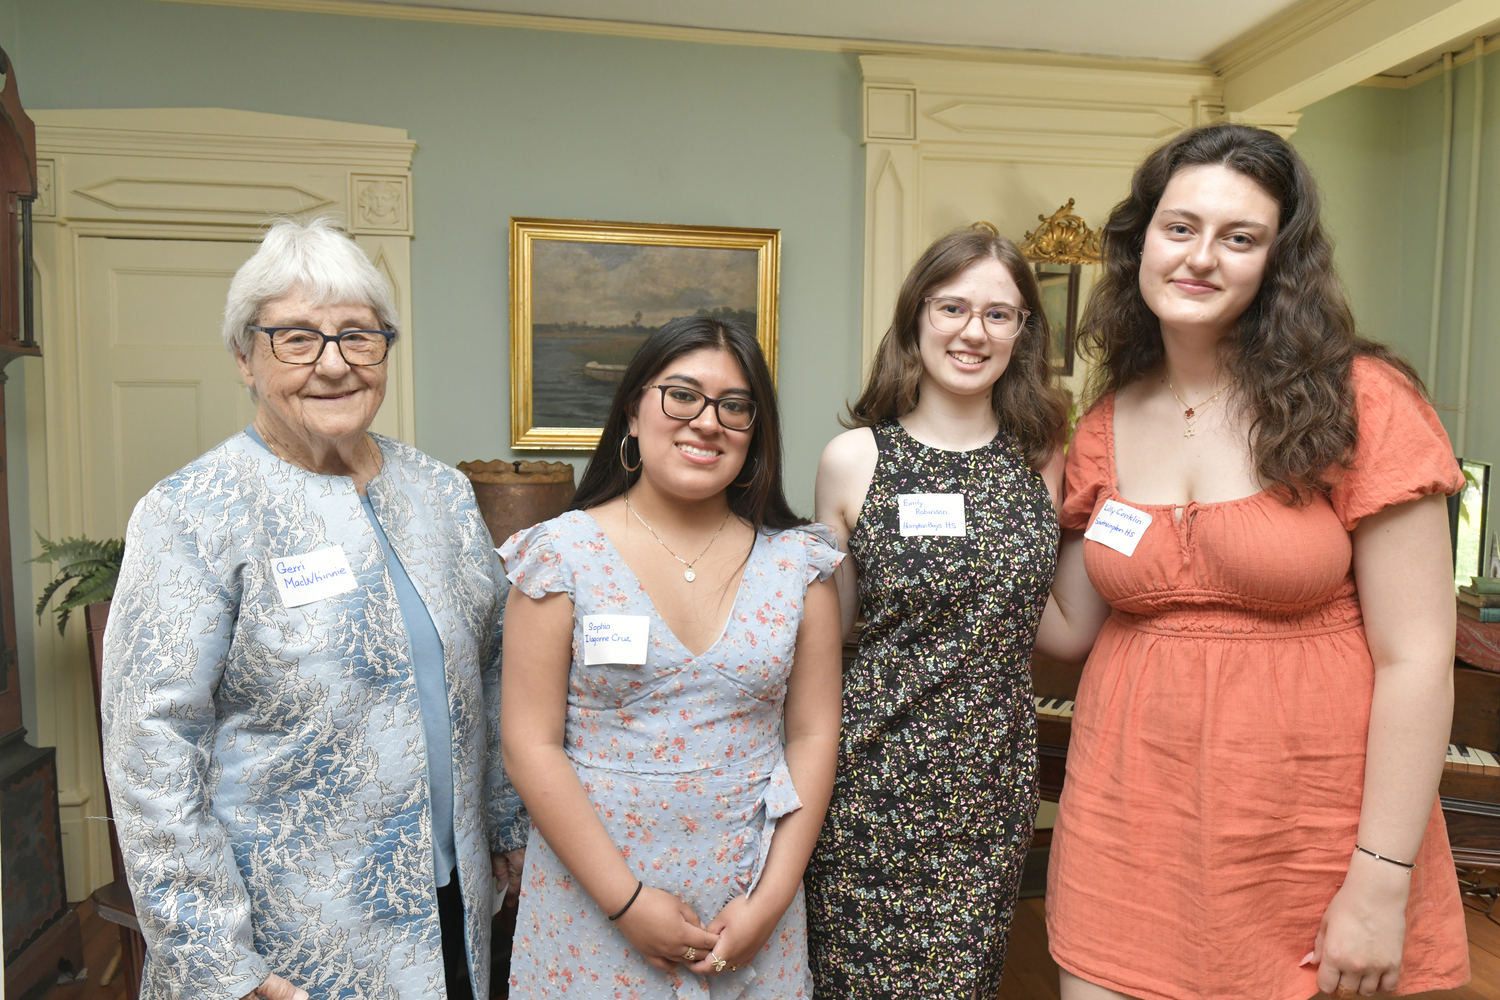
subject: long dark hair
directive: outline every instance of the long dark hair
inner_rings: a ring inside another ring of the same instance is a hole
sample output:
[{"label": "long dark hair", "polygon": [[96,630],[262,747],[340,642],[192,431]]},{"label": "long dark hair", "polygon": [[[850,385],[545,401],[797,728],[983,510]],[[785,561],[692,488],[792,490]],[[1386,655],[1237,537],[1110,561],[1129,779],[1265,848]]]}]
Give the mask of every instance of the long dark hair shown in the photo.
[{"label": "long dark hair", "polygon": [[1040,470],[1063,441],[1069,404],[1066,393],[1061,389],[1050,359],[1050,334],[1036,279],[1020,251],[1013,243],[983,225],[955,230],[935,240],[913,265],[898,294],[893,320],[881,343],[861,395],[841,422],[847,427],[869,426],[909,413],[917,404],[924,367],[920,353],[919,324],[925,298],[936,288],[983,259],[993,259],[1005,266],[1017,285],[1031,316],[1014,342],[1007,368],[992,388],[991,403],[1002,430],[1013,436],[1032,468]]},{"label": "long dark hair", "polygon": [[[757,528],[779,530],[809,523],[791,510],[784,496],[781,465],[781,435],[775,391],[765,359],[754,337],[735,321],[693,315],[670,321],[651,334],[634,354],[618,387],[598,445],[574,497],[572,509],[583,510],[599,506],[626,492],[639,473],[627,472],[620,460],[622,444],[628,434],[629,416],[641,400],[644,386],[675,359],[699,349],[724,350],[736,359],[747,380],[757,410],[746,461],[727,491],[730,510]],[[627,456],[634,450],[627,441],[624,446]]]},{"label": "long dark hair", "polygon": [[1214,124],[1185,131],[1153,152],[1134,173],[1129,196],[1114,209],[1103,230],[1103,274],[1094,286],[1080,332],[1081,350],[1097,363],[1090,376],[1090,403],[1162,368],[1165,356],[1159,320],[1149,308],[1139,290],[1140,255],[1148,227],[1169,180],[1188,166],[1221,165],[1260,184],[1280,204],[1280,223],[1258,293],[1220,347],[1223,365],[1235,379],[1251,418],[1250,446],[1257,475],[1289,505],[1304,503],[1331,488],[1331,474],[1350,463],[1357,440],[1357,420],[1350,376],[1354,357],[1373,356],[1397,368],[1425,395],[1420,379],[1408,363],[1383,346],[1360,337],[1333,264],[1333,245],[1321,224],[1318,188],[1304,161],[1287,141],[1271,131],[1235,124]]}]

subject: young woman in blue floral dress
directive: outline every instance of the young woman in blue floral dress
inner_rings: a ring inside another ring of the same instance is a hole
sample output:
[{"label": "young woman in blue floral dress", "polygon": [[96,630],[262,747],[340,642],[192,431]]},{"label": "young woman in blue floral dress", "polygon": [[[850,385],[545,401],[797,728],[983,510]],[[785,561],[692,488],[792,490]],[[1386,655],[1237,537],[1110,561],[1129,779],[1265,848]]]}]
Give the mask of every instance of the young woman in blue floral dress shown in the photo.
[{"label": "young woman in blue floral dress", "polygon": [[511,998],[755,998],[759,1000],[810,997],[801,877],[826,811],[836,758],[840,709],[838,597],[830,578],[840,558],[831,531],[794,516],[782,495],[778,416],[769,371],[751,334],[731,323],[696,317],[671,321],[647,339],[624,374],[598,448],[570,512],[513,536],[501,549],[512,588],[505,627],[502,729],[506,767],[532,818],[511,969]]}]

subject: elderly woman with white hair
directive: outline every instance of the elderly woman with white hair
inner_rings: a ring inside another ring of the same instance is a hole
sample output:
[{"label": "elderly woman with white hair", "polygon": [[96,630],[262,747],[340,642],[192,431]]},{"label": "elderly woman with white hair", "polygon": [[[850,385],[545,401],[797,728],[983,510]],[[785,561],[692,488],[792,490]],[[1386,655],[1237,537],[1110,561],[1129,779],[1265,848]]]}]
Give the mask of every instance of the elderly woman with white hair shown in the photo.
[{"label": "elderly woman with white hair", "polygon": [[502,770],[498,726],[502,597],[491,541],[464,476],[407,445],[367,431],[384,397],[397,320],[390,289],[356,244],[325,221],[276,223],[231,283],[223,337],[258,407],[253,424],[155,486],[134,509],[105,641],[103,697],[104,757],[120,842],[147,950],[142,998],[487,998],[493,876],[518,872],[529,824]]}]

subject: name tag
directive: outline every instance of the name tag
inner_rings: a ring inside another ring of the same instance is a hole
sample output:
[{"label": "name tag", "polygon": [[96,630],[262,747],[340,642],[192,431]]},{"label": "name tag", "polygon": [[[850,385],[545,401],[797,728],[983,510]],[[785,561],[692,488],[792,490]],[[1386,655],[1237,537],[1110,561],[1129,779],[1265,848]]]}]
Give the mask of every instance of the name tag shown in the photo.
[{"label": "name tag", "polygon": [[1132,555],[1141,537],[1153,519],[1152,515],[1113,500],[1106,500],[1098,515],[1083,536],[1117,550],[1128,557]]},{"label": "name tag", "polygon": [[966,520],[963,494],[898,494],[900,535],[905,536],[956,536],[961,537],[966,535]]},{"label": "name tag", "polygon": [[341,547],[334,546],[303,555],[275,559],[272,564],[273,576],[284,606],[289,608],[296,607],[355,590],[358,584]]},{"label": "name tag", "polygon": [[583,629],[584,665],[613,664],[642,664],[646,662],[650,620],[648,615],[586,615],[582,617]]}]

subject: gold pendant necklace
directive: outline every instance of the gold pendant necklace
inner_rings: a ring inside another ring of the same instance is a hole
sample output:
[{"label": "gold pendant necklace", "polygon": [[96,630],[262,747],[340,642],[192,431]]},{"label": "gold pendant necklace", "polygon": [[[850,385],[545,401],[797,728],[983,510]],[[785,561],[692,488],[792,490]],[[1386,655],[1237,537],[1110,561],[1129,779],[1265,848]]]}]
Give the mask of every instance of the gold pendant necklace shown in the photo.
[{"label": "gold pendant necklace", "polygon": [[1220,395],[1234,385],[1238,378],[1232,379],[1223,387],[1204,400],[1195,405],[1189,405],[1177,394],[1168,376],[1166,380],[1170,390],[1178,402],[1183,408],[1183,415],[1186,425],[1183,437],[1191,437],[1195,435],[1195,425],[1197,420],[1201,415],[1198,411],[1214,402]]},{"label": "gold pendant necklace", "polygon": [[690,583],[695,582],[696,576],[693,566],[703,557],[725,527],[733,511],[727,511],[725,518],[704,549],[695,559],[689,562],[677,555],[631,505],[628,496],[622,496],[627,509],[652,535],[671,556],[685,567],[683,575],[685,580]]}]

